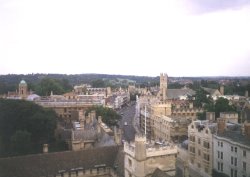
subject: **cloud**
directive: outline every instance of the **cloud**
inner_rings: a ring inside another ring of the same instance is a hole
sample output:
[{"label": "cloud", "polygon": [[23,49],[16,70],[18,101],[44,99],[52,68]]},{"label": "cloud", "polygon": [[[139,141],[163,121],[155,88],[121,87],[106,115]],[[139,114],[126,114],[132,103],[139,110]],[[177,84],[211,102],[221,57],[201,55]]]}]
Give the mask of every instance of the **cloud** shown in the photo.
[{"label": "cloud", "polygon": [[216,11],[224,10],[229,9],[240,9],[248,5],[250,5],[250,1],[248,0],[185,0],[185,5],[191,12],[192,13],[199,14],[208,13]]}]

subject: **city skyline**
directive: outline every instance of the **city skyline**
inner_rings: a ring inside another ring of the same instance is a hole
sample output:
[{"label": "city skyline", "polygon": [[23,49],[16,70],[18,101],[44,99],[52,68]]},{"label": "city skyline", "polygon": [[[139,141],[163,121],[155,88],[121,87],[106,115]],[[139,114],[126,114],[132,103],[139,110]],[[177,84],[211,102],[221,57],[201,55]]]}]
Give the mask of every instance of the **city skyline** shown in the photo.
[{"label": "city skyline", "polygon": [[93,73],[150,76],[158,76],[160,72],[166,72],[171,76],[250,76],[250,29],[250,2],[243,0],[223,0],[219,2],[215,0],[205,1],[190,0],[150,1],[127,1],[123,2],[111,1],[35,1],[25,0],[21,2],[16,0],[1,0],[0,5],[0,57],[2,62],[0,66],[0,74],[58,73],[65,74],[72,74]]}]

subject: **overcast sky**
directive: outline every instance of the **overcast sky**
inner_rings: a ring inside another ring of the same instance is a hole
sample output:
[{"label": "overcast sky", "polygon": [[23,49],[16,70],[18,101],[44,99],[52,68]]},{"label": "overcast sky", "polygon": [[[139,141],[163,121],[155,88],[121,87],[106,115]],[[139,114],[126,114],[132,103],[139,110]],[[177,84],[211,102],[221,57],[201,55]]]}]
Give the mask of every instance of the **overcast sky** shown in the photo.
[{"label": "overcast sky", "polygon": [[0,0],[0,74],[53,73],[75,74],[86,73],[97,73],[155,76],[164,71],[170,76],[250,76],[250,0],[153,0],[149,1],[125,0],[81,0],[77,1],[69,0]]}]

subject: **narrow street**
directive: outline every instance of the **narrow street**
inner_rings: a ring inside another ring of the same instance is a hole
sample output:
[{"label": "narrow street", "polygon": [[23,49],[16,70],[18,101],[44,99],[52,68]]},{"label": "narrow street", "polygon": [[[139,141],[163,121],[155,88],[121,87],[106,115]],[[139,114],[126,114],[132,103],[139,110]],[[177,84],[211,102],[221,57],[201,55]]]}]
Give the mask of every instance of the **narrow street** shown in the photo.
[{"label": "narrow street", "polygon": [[122,118],[120,122],[119,123],[120,128],[123,130],[123,138],[121,139],[128,141],[133,141],[135,136],[136,131],[135,130],[133,124],[133,120],[136,112],[135,107],[135,105],[132,101],[130,106],[127,106],[118,111],[122,116]]}]

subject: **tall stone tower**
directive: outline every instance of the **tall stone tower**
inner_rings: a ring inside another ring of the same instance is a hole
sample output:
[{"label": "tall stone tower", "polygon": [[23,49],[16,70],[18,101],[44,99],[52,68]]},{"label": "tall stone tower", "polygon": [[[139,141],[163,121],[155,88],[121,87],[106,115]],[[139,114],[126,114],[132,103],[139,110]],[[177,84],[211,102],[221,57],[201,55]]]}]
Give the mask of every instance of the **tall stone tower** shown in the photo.
[{"label": "tall stone tower", "polygon": [[221,85],[220,87],[220,91],[221,95],[224,95],[224,85]]},{"label": "tall stone tower", "polygon": [[161,73],[160,76],[160,93],[159,91],[160,97],[160,99],[163,103],[167,98],[167,82],[168,78],[167,74],[165,74]]},{"label": "tall stone tower", "polygon": [[19,96],[23,99],[27,98],[28,94],[28,88],[27,84],[24,80],[20,80],[22,81],[19,83]]},{"label": "tall stone tower", "polygon": [[134,173],[134,176],[139,177],[143,177],[147,176],[145,174],[146,169],[145,164],[147,158],[146,153],[146,136],[144,134],[140,134],[135,136],[135,150],[134,163],[134,167],[136,167],[136,170],[132,173]]}]

